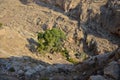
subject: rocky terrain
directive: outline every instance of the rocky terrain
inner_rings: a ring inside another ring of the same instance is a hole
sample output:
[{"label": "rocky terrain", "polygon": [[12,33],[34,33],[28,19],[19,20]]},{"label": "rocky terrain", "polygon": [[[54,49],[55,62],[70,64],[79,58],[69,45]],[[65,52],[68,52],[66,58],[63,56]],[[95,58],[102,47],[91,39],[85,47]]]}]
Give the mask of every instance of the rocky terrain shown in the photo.
[{"label": "rocky terrain", "polygon": [[[120,78],[120,0],[61,0],[8,0],[0,0],[0,80],[119,80]],[[63,46],[68,50],[69,54],[78,64],[74,64],[66,60],[64,56],[59,53],[50,54],[50,53],[44,55],[40,54],[36,51],[37,45],[37,32],[43,32],[47,29],[51,29],[53,28],[58,28],[65,32],[66,38],[66,42],[65,40]]]}]

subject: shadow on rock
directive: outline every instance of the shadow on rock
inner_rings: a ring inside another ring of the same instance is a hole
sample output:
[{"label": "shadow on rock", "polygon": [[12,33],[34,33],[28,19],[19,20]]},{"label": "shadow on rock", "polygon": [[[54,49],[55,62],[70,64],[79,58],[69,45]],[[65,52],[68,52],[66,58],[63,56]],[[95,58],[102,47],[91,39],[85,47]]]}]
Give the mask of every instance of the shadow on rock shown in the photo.
[{"label": "shadow on rock", "polygon": [[36,50],[38,45],[38,41],[37,43],[33,38],[28,38],[27,40],[29,44],[26,45],[28,49],[32,52],[36,52],[38,50]]},{"label": "shadow on rock", "polygon": [[25,56],[21,56],[23,57],[16,57],[4,58],[0,58],[0,80],[39,80],[37,79],[42,80],[46,78],[55,77],[52,75],[66,75],[70,74],[70,70],[72,69],[73,65],[69,64],[59,64],[57,63],[52,65],[43,61],[31,58],[32,57]]}]

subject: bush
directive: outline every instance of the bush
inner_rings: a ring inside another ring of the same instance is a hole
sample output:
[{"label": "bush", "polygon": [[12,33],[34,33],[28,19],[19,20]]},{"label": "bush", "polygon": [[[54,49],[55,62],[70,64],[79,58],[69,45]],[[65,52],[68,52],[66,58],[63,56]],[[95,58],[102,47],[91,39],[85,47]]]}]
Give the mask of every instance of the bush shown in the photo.
[{"label": "bush", "polygon": [[49,53],[58,52],[62,51],[62,43],[66,38],[64,32],[59,29],[55,28],[54,28],[50,30],[46,30],[43,34],[43,32],[38,33],[38,42],[39,44],[37,49],[40,53],[51,52]]},{"label": "bush", "polygon": [[79,62],[77,61],[76,60],[72,58],[68,58],[67,61],[72,62],[70,63],[77,64]]},{"label": "bush", "polygon": [[71,58],[68,51],[66,50],[68,49],[64,49],[62,52],[62,54],[66,59],[68,61],[74,64],[77,64],[79,62],[75,60],[76,59]]}]

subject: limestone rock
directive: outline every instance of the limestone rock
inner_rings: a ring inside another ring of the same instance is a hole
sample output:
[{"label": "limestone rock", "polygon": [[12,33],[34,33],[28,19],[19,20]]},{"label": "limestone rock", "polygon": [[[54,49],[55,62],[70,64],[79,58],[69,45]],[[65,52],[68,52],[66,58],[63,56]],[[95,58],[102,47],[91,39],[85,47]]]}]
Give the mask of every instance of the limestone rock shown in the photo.
[{"label": "limestone rock", "polygon": [[63,1],[59,0],[39,0],[41,1],[55,6],[59,7],[66,12],[67,12],[71,9],[73,9],[79,4],[80,0],[61,0]]},{"label": "limestone rock", "polygon": [[106,80],[103,76],[99,75],[93,75],[95,76],[90,76],[89,80]]},{"label": "limestone rock", "polygon": [[120,69],[119,66],[117,62],[113,61],[114,62],[109,63],[107,67],[104,68],[104,73],[105,75],[110,77],[116,80],[118,80],[120,72],[119,73]]},{"label": "limestone rock", "polygon": [[109,0],[106,5],[101,8],[102,9],[101,13],[101,17],[102,21],[101,19],[102,23],[102,27],[103,26],[109,31],[114,34],[118,34],[116,35],[120,36],[120,22],[119,24],[120,18],[120,9],[119,4],[120,6],[120,1],[118,0]]},{"label": "limestone rock", "polygon": [[2,75],[1,77],[0,75],[0,80],[20,80],[12,76]]},{"label": "limestone rock", "polygon": [[46,68],[42,65],[37,65],[37,66],[33,68],[29,68],[25,73],[25,76],[29,77],[33,75],[35,73],[39,71],[39,72],[45,69]]}]

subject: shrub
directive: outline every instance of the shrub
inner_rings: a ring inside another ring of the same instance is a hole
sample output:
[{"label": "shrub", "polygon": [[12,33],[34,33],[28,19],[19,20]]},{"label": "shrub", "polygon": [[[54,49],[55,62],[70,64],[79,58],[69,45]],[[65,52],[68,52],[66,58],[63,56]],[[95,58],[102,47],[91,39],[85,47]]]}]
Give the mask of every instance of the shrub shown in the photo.
[{"label": "shrub", "polygon": [[79,62],[75,60],[76,59],[71,58],[67,49],[65,49],[62,51],[62,55],[66,58],[66,60],[74,64],[77,64]]},{"label": "shrub", "polygon": [[76,60],[72,58],[68,58],[67,61],[72,62],[70,63],[77,64],[79,62],[77,61]]},{"label": "shrub", "polygon": [[39,44],[37,50],[41,53],[49,52],[53,53],[54,52],[58,52],[62,51],[62,42],[66,39],[65,36],[64,32],[59,29],[55,28],[54,28],[50,30],[46,30],[43,34],[43,32],[38,33],[38,42]]}]

